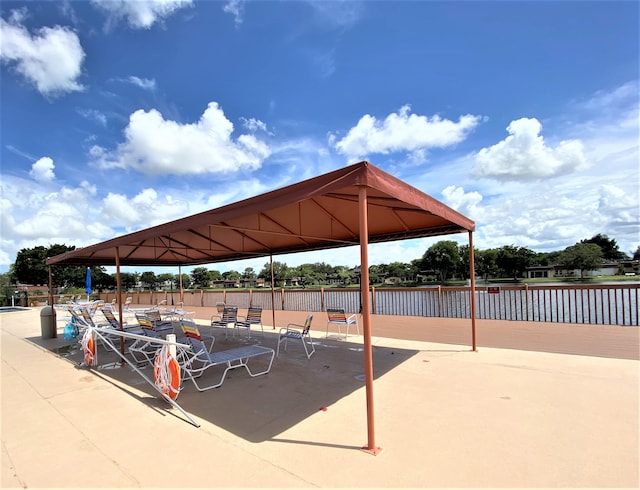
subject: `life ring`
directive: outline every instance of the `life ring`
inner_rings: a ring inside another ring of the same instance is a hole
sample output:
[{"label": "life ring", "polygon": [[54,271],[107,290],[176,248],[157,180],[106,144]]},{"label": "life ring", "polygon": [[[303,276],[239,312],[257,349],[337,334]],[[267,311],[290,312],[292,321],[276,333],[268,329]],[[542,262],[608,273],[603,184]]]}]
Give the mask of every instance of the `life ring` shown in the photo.
[{"label": "life ring", "polygon": [[180,378],[180,366],[176,359],[170,354],[168,346],[166,345],[157,353],[154,363],[154,380],[157,387],[162,393],[172,399],[176,399],[179,393],[181,381]]},{"label": "life ring", "polygon": [[93,336],[91,330],[87,329],[84,334],[82,341],[82,345],[84,354],[84,360],[86,364],[90,366],[93,364],[95,357],[95,344]]}]

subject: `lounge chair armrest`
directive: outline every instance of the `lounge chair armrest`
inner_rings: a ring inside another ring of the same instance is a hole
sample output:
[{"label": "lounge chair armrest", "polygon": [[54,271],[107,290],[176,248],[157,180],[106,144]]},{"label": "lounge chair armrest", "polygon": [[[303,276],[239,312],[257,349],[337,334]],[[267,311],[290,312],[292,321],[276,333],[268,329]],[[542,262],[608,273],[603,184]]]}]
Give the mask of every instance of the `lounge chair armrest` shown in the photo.
[{"label": "lounge chair armrest", "polygon": [[357,315],[355,314],[351,314],[347,319],[347,323],[356,322],[357,322]]},{"label": "lounge chair armrest", "polygon": [[289,327],[294,327],[299,329],[303,329],[305,328],[304,325],[302,325],[294,323],[289,323],[286,328],[287,329],[291,328]]}]

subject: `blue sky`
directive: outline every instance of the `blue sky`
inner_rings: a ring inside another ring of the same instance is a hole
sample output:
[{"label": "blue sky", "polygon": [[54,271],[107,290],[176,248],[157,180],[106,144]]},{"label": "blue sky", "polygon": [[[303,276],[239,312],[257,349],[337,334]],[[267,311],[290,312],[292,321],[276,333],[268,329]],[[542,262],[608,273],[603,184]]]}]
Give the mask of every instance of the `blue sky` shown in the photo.
[{"label": "blue sky", "polygon": [[[559,250],[598,233],[608,234],[629,254],[640,244],[639,189],[639,2],[327,1],[111,1],[0,3],[1,118],[1,215],[0,272],[6,272],[20,249],[59,243],[80,247],[262,193],[366,159],[476,221],[475,246],[480,249],[516,244],[539,252]],[[369,256],[371,264],[414,260],[440,238],[467,243],[466,234],[373,245]],[[291,266],[309,261],[351,266],[360,263],[357,248],[275,257]],[[265,259],[210,266],[219,270],[262,269]]]}]

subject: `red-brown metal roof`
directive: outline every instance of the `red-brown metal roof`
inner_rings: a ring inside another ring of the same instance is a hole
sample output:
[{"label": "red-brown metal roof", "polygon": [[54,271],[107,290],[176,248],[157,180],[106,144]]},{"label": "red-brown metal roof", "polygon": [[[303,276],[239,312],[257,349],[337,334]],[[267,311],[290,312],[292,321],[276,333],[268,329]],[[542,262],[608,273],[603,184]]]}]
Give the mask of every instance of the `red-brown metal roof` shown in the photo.
[{"label": "red-brown metal roof", "polygon": [[474,231],[474,222],[440,202],[365,161],[323,175],[241,201],[78,249],[47,259],[48,264],[115,265],[117,249],[121,265],[160,265],[165,266],[206,264],[267,256],[278,254],[325,249],[359,244],[358,196],[360,186],[367,187],[369,243]]}]

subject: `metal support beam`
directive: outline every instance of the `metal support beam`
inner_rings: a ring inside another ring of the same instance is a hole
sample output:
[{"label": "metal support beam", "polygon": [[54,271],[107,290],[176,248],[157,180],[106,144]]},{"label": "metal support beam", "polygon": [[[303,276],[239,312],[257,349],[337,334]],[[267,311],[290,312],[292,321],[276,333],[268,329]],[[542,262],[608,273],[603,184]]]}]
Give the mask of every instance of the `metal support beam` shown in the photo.
[{"label": "metal support beam", "polygon": [[367,191],[365,186],[359,186],[359,221],[360,243],[361,265],[361,295],[363,330],[364,340],[364,361],[366,388],[367,424],[368,439],[367,446],[363,447],[362,449],[376,456],[381,450],[375,443],[374,405],[373,388],[373,368],[370,311],[368,258],[368,222]]},{"label": "metal support beam", "polygon": [[471,318],[472,334],[472,351],[477,351],[476,340],[476,304],[475,281],[474,251],[473,244],[473,232],[469,230],[469,245],[470,279],[470,306],[471,310],[470,314]]}]

